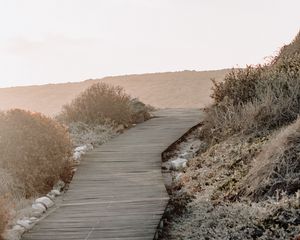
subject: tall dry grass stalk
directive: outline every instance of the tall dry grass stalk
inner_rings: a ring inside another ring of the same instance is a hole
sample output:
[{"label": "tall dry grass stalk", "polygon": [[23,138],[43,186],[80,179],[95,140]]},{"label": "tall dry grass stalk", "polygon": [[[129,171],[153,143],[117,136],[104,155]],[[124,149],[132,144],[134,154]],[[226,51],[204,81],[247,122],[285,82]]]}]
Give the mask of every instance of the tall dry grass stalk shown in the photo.
[{"label": "tall dry grass stalk", "polygon": [[300,118],[296,122],[280,131],[271,141],[257,157],[254,163],[254,165],[246,179],[241,184],[243,187],[240,194],[250,196],[254,201],[262,200],[280,193],[285,193],[289,195],[293,194],[298,191],[300,184],[299,176],[300,164],[299,158],[300,154]]}]

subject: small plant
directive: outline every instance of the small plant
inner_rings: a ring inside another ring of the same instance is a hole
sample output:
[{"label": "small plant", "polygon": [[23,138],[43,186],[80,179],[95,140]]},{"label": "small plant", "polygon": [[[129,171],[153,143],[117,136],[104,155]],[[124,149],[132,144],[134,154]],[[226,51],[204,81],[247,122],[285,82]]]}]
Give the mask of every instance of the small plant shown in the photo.
[{"label": "small plant", "polygon": [[68,133],[64,127],[53,120],[38,113],[34,113],[22,110],[16,109],[0,113],[0,153],[0,167],[8,172],[15,179],[24,185],[25,196],[28,197],[38,194],[48,192],[59,179],[65,180],[69,177],[71,150],[71,144]]}]

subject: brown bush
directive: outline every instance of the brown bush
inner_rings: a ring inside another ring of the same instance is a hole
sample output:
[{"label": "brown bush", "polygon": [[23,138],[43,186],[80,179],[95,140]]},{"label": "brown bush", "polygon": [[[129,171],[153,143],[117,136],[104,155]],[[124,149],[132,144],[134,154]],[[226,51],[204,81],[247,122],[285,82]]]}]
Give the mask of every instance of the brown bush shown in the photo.
[{"label": "brown bush", "polygon": [[63,121],[67,123],[76,122],[82,122],[88,124],[102,124],[108,121],[112,121],[118,124],[130,125],[132,121],[132,114],[130,106],[131,97],[124,92],[123,88],[109,85],[104,83],[96,83],[83,92],[83,93],[73,100],[71,103],[64,106],[62,112],[58,118]]},{"label": "brown bush", "polygon": [[53,120],[38,113],[34,113],[16,109],[0,113],[0,163],[0,167],[8,171],[13,178],[24,184],[26,198],[38,193],[45,193],[51,189],[56,182],[61,178],[64,180],[68,175],[67,171],[71,154],[71,145],[68,133],[65,128]]},{"label": "brown bush", "polygon": [[215,104],[208,108],[206,119],[207,124],[204,128],[206,135],[221,139],[234,133],[258,133],[267,132],[293,122],[300,113],[300,54],[296,53],[291,57],[282,57],[272,64],[268,66],[253,68],[251,67],[244,70],[239,70],[239,73],[232,72],[226,77],[224,82],[215,85],[213,96],[215,100]]},{"label": "brown bush", "polygon": [[216,104],[220,103],[225,100],[230,101],[235,105],[242,104],[251,101],[257,95],[255,90],[257,82],[260,80],[264,67],[260,66],[255,67],[249,66],[244,69],[234,69],[225,76],[225,80],[221,82],[217,82],[213,79],[213,92],[211,96]]},{"label": "brown bush", "polygon": [[7,226],[10,220],[9,206],[7,198],[3,196],[1,196],[0,199],[0,240],[4,240],[4,237],[3,239],[2,235],[6,229]]},{"label": "brown bush", "polygon": [[300,118],[297,121],[282,131],[276,136],[271,141],[258,156],[253,167],[245,180],[241,185],[243,188],[241,191],[240,195],[245,195],[250,196],[254,200],[262,200],[271,196],[275,196],[277,192],[285,192],[290,195],[298,191],[300,187],[300,163],[299,159],[300,153]]}]

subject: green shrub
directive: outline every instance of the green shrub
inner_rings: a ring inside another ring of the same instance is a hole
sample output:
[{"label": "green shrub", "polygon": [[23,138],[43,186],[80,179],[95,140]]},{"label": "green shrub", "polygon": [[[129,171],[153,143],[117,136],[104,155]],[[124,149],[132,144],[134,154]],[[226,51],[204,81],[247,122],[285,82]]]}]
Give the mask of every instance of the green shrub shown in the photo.
[{"label": "green shrub", "polygon": [[13,178],[24,184],[25,196],[29,197],[39,193],[47,193],[59,179],[66,180],[69,176],[70,170],[71,145],[68,133],[65,128],[53,120],[38,113],[34,113],[16,109],[0,113],[0,164],[0,168],[7,170]]},{"label": "green shrub", "polygon": [[112,121],[118,124],[130,125],[132,122],[132,114],[130,106],[130,102],[131,100],[130,96],[126,94],[122,88],[118,86],[117,87],[113,86],[103,83],[96,83],[87,89],[70,103],[64,106],[62,112],[58,118],[63,121],[67,123],[76,122],[82,122],[88,124],[104,124],[108,121]]}]

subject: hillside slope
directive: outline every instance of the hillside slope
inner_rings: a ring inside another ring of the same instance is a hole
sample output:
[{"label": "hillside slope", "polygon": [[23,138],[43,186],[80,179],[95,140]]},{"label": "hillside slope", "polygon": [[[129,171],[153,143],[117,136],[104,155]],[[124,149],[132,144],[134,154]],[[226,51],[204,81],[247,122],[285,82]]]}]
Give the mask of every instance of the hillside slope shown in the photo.
[{"label": "hillside slope", "polygon": [[[300,32],[291,43],[283,47],[277,56],[274,56],[272,61],[264,65],[250,66],[230,72],[221,83],[216,83],[213,88],[213,104],[206,108],[203,124],[175,148],[173,152],[165,153],[164,156],[169,156],[163,166],[165,172],[170,173],[173,185],[169,184],[169,190],[172,194],[170,204],[165,215],[162,234],[159,240],[206,240],[210,239],[219,240],[229,239],[242,240],[246,239],[265,240],[300,240],[300,104]],[[180,167],[178,159],[182,163]]]},{"label": "hillside slope", "polygon": [[210,95],[212,84],[210,79],[214,78],[218,81],[223,79],[225,75],[229,70],[218,70],[216,71],[189,71],[132,75],[120,76],[89,80],[77,83],[49,84],[48,85],[23,87],[5,88],[0,89],[0,109],[5,110],[11,108],[20,108],[45,113],[43,114],[52,115],[58,113],[63,105],[69,102],[82,91],[96,82],[101,81],[115,85],[119,85],[125,88],[126,92],[133,96],[139,98],[144,102],[159,108],[197,108],[205,106],[210,100]]}]

